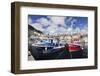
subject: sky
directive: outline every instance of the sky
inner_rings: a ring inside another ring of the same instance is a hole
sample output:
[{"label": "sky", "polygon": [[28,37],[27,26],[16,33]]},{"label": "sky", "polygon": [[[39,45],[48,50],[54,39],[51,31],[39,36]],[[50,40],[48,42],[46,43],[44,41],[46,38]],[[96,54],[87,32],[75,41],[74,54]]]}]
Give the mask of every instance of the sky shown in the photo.
[{"label": "sky", "polygon": [[69,16],[55,16],[47,15],[49,16],[43,15],[28,15],[28,24],[35,28],[36,29],[40,30],[41,31],[45,34],[55,35],[62,34],[71,34],[75,32],[79,33],[80,31],[82,34],[86,34],[88,30],[87,27],[88,29],[88,17],[83,17]]}]

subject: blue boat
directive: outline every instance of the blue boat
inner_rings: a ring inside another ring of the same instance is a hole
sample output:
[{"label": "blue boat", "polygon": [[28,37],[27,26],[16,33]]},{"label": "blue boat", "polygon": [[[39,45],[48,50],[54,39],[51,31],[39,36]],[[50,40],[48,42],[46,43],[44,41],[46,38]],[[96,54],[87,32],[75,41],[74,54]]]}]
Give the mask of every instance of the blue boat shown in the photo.
[{"label": "blue boat", "polygon": [[[42,40],[42,41],[38,41],[36,44],[32,44],[31,51],[33,57],[34,57],[35,60],[48,60],[48,59],[66,59],[70,57],[68,53],[68,51],[65,50],[65,46],[60,46],[60,45],[59,46],[54,43],[54,44],[52,40]],[[68,54],[68,55],[67,54]],[[67,56],[66,56],[67,55]]]}]

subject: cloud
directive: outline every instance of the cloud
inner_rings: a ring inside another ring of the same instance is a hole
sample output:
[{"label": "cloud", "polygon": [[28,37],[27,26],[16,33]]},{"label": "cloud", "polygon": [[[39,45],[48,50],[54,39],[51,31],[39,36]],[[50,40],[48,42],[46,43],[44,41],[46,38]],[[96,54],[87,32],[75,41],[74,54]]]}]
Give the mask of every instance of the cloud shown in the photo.
[{"label": "cloud", "polygon": [[43,32],[47,31],[42,27],[48,26],[50,24],[50,20],[49,22],[46,18],[40,18],[35,21],[35,23],[33,23],[31,18],[28,19],[28,24],[29,24],[36,29],[42,31]]},{"label": "cloud", "polygon": [[60,26],[65,27],[66,23],[65,25],[65,21],[66,17],[60,16],[47,16],[53,24],[58,25],[62,25]]},{"label": "cloud", "polygon": [[[66,34],[65,30],[66,30],[65,26],[66,28],[65,19],[67,17],[62,17],[58,16],[60,17],[54,16],[48,16],[46,17],[50,20],[47,21],[49,21],[49,25],[47,29],[46,28],[46,33],[50,34],[51,35],[55,35],[60,34],[65,32]],[[59,25],[60,25],[60,26],[59,27]]]},{"label": "cloud", "polygon": [[76,25],[74,23],[78,20],[75,19],[73,19],[69,22],[71,22],[71,28],[72,28]]},{"label": "cloud", "polygon": [[38,30],[42,31],[43,33],[44,29],[43,30],[42,25],[39,23],[35,23],[31,24],[31,26]]},{"label": "cloud", "polygon": [[[41,31],[45,34],[55,35],[62,34],[69,34],[76,33],[87,34],[88,33],[88,29],[87,31],[88,27],[86,26],[83,28],[78,27],[74,28],[72,28],[76,25],[74,23],[78,20],[73,18],[73,17],[66,18],[68,17],[58,16],[47,16],[47,18],[42,17],[37,19],[34,24],[33,22],[32,24],[32,19],[30,18],[28,19],[28,23],[32,25],[30,26],[32,26],[36,29]],[[68,23],[69,21],[70,25],[71,26],[67,26],[66,23]],[[44,28],[45,27],[47,28]]]},{"label": "cloud", "polygon": [[88,33],[88,29],[87,25],[82,29],[81,30],[81,34],[83,35],[87,35]]},{"label": "cloud", "polygon": [[70,22],[70,21],[74,18],[70,17],[66,19],[66,23]]},{"label": "cloud", "polygon": [[[66,30],[64,27],[65,25],[65,17],[58,17],[48,16],[49,20],[48,19],[43,17],[36,20],[37,23],[33,23],[32,26],[37,29],[45,33],[46,34],[50,34],[51,35],[64,33]],[[47,25],[47,28],[46,29],[42,27],[46,27]],[[61,25],[60,27],[58,26]]]},{"label": "cloud", "polygon": [[48,26],[47,30],[46,28],[44,32],[48,34],[52,35],[58,27],[56,26],[58,25],[56,25],[52,23],[51,22],[50,26]]},{"label": "cloud", "polygon": [[54,24],[53,24],[47,28],[48,33],[51,35],[55,35],[62,34],[66,34],[67,33],[67,29],[63,27],[60,27]]},{"label": "cloud", "polygon": [[37,20],[36,21],[36,22],[41,24],[41,25],[45,27],[46,26],[48,26],[51,22],[46,18],[41,18]]},{"label": "cloud", "polygon": [[73,29],[70,27],[68,27],[67,30],[67,34],[69,34],[69,35],[73,33]]},{"label": "cloud", "polygon": [[63,27],[59,27],[59,29],[56,29],[55,33],[62,34],[67,34],[67,29],[66,29]]},{"label": "cloud", "polygon": [[78,27],[74,29],[74,33],[81,33],[81,29]]},{"label": "cloud", "polygon": [[32,24],[32,19],[30,18],[28,18],[28,24],[32,25],[30,24]]}]

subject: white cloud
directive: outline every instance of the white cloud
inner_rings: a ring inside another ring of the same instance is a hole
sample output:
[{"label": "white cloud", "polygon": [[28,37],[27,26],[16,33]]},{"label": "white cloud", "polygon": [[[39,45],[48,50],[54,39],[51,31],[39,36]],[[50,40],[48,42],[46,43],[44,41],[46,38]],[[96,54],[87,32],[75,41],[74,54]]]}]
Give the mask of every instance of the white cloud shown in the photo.
[{"label": "white cloud", "polygon": [[45,18],[41,18],[36,20],[36,23],[32,23],[32,21],[29,17],[28,22],[29,24],[36,29],[42,31],[42,32],[46,32],[46,31],[43,27],[43,26],[47,26],[51,23]]},{"label": "white cloud", "polygon": [[72,34],[73,33],[73,29],[70,27],[68,27],[67,32],[67,34]]},{"label": "white cloud", "polygon": [[66,19],[66,23],[71,21],[71,20],[74,18],[70,17]]},{"label": "white cloud", "polygon": [[60,24],[62,27],[65,27],[65,18],[67,17],[59,16],[48,16],[48,17],[51,21],[53,24],[58,25]]},{"label": "white cloud", "polygon": [[[75,29],[73,29],[74,23],[75,22],[78,20],[71,18],[73,17],[69,17],[67,20],[66,17],[65,17],[60,16],[62,17],[58,16],[60,17],[53,16],[48,16],[49,20],[48,19],[43,17],[36,20],[37,23],[32,23],[32,19],[29,18],[28,21],[29,25],[30,23],[32,27],[33,25],[34,28],[43,32],[46,34],[54,35],[63,34],[69,34],[76,33],[87,34],[88,32],[88,28],[86,25],[85,27],[81,29],[78,27]],[[66,28],[67,25],[65,24],[65,20],[66,18],[66,22],[71,22],[71,27],[68,27]],[[49,26],[45,29],[43,27],[45,26]],[[59,28],[59,23],[61,25]]]},{"label": "white cloud", "polygon": [[67,32],[67,28],[66,30],[64,27],[58,27],[57,25],[53,24],[51,26],[47,28],[48,33],[51,35],[64,34],[68,33]]},{"label": "white cloud", "polygon": [[81,34],[84,35],[88,34],[88,27],[86,26],[82,29],[81,30]]},{"label": "white cloud", "polygon": [[71,28],[73,28],[74,24],[77,20],[76,19],[72,19],[71,22]]},{"label": "white cloud", "polygon": [[59,27],[59,29],[56,29],[55,33],[62,34],[67,34],[67,29],[63,28],[64,27]]},{"label": "white cloud", "polygon": [[41,24],[37,23],[33,23],[32,25],[31,23],[31,26],[38,30],[43,31],[45,30],[43,29]]},{"label": "white cloud", "polygon": [[53,34],[57,28],[57,25],[53,24],[49,24],[51,25],[45,30],[47,30],[46,33],[48,31],[49,34]]},{"label": "white cloud", "polygon": [[41,24],[43,26],[47,26],[51,23],[48,19],[44,18],[41,18],[36,21]]},{"label": "white cloud", "polygon": [[30,18],[28,18],[28,24],[32,25],[30,24],[32,24],[32,19]]},{"label": "white cloud", "polygon": [[74,33],[81,33],[81,31],[79,27],[78,26],[75,30],[74,28]]},{"label": "white cloud", "polygon": [[[49,27],[45,30],[47,34],[47,30],[50,35],[55,35],[63,33],[66,33],[66,27],[65,29],[66,24],[65,23],[65,18],[67,17],[62,17],[58,16],[60,17],[52,16],[48,16],[49,20],[48,19],[49,23]],[[60,27],[58,26],[61,25]]]}]

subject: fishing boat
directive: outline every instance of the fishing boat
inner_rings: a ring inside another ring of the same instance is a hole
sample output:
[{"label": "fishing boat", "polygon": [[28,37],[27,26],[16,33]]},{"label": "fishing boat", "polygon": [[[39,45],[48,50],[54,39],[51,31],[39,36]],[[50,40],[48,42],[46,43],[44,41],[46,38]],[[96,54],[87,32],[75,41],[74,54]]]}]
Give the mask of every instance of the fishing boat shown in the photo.
[{"label": "fishing boat", "polygon": [[31,45],[38,48],[42,48],[43,53],[47,53],[52,51],[51,50],[55,49],[59,49],[64,47],[64,45],[60,45],[55,41],[52,39],[47,39],[39,41],[36,43]]},{"label": "fishing boat", "polygon": [[66,51],[64,50],[65,46],[60,44],[56,43],[56,41],[52,39],[45,39],[47,40],[38,41],[37,43],[33,44],[32,43],[32,48],[31,52],[33,57],[37,60],[41,60],[54,59],[62,59],[60,58],[64,59],[68,56],[66,56]]}]

